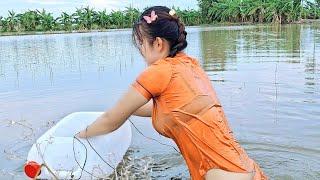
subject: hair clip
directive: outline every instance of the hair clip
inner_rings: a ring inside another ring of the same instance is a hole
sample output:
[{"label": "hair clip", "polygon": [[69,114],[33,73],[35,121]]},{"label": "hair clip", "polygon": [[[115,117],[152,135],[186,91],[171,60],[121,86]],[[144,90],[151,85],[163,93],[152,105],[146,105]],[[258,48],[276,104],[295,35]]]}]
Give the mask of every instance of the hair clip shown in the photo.
[{"label": "hair clip", "polygon": [[156,20],[158,16],[156,15],[154,10],[152,10],[151,13],[150,17],[148,16],[143,16],[144,20],[147,20],[145,21],[149,24]]},{"label": "hair clip", "polygon": [[173,16],[177,13],[176,12],[174,9],[171,9],[169,12],[170,15]]}]

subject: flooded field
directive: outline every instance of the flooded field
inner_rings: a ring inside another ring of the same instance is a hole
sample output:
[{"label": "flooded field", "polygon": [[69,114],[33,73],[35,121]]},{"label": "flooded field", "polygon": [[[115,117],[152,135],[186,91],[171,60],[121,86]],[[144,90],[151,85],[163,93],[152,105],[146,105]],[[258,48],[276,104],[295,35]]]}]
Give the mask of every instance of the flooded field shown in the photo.
[{"label": "flooded field", "polygon": [[[320,24],[309,25],[265,26],[191,27],[187,29],[189,45],[186,52],[198,59],[209,76],[216,90],[236,137],[240,143],[271,179],[320,179]],[[0,37],[0,179],[25,179],[22,169],[29,149],[36,139],[59,120],[68,114],[79,111],[103,111],[110,108],[146,66],[138,51],[131,44],[131,30],[122,30],[97,33],[18,36]],[[122,167],[132,177],[159,179],[168,179],[173,178],[188,179],[189,175],[183,159],[172,147],[164,146],[157,142],[144,137],[133,128],[133,142],[126,156],[127,161]],[[161,142],[173,145],[170,140],[160,136],[152,127],[150,119],[132,116],[131,120],[145,136],[151,137]]]}]

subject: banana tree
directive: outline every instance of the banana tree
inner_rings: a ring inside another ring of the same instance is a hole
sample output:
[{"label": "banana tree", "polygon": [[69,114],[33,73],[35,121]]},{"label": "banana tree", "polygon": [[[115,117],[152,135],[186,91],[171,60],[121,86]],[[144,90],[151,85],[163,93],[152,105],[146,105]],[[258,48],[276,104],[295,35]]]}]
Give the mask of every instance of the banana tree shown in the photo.
[{"label": "banana tree", "polygon": [[212,7],[213,7],[214,3],[218,2],[218,0],[198,0],[198,4],[200,9],[200,12],[202,16],[201,20],[207,23],[210,23],[212,20],[213,19],[211,15],[210,17],[210,12],[209,12]]},{"label": "banana tree", "polygon": [[0,30],[1,32],[5,32],[8,31],[8,26],[7,19],[1,16],[0,17]]},{"label": "banana tree", "polygon": [[8,28],[8,31],[15,31],[18,24],[18,19],[16,13],[13,11],[8,11],[9,15],[6,19]]},{"label": "banana tree", "polygon": [[111,20],[111,19],[109,15],[107,15],[106,10],[102,10],[104,11],[100,11],[95,14],[94,19],[94,23],[97,24],[100,29],[104,29],[108,28],[109,24],[110,26]]},{"label": "banana tree", "polygon": [[307,1],[305,6],[304,9],[304,18],[315,19],[319,19],[320,17],[320,1],[314,2]]},{"label": "banana tree", "polygon": [[92,26],[94,21],[94,17],[96,13],[96,12],[88,6],[84,8],[83,11],[84,18],[85,24],[85,28],[89,30],[93,29],[92,28]]},{"label": "banana tree", "polygon": [[219,0],[218,2],[214,2],[212,7],[209,10],[209,15],[213,20],[222,21],[235,22],[239,22],[242,16],[241,13],[241,0]]},{"label": "banana tree", "polygon": [[62,25],[62,29],[66,31],[71,31],[72,29],[72,23],[73,19],[72,15],[67,14],[69,13],[63,12],[62,13],[56,20],[61,27]]},{"label": "banana tree", "polygon": [[42,29],[43,30],[45,31],[54,30],[55,25],[56,27],[56,22],[53,16],[52,17],[52,13],[45,13],[47,12],[43,9],[42,11],[37,10],[37,12],[39,16],[39,23]]},{"label": "banana tree", "polygon": [[268,22],[279,23],[283,23],[285,22],[287,18],[287,14],[289,10],[292,6],[293,1],[287,0],[279,1],[275,0],[271,0],[266,3],[267,8],[266,9],[266,19]]},{"label": "banana tree", "polygon": [[88,7],[78,9],[78,7],[75,13],[73,14],[75,22],[77,25],[79,30],[90,30],[92,27],[94,21],[94,17],[96,13],[94,10],[87,6]]},{"label": "banana tree", "polygon": [[76,29],[79,30],[84,30],[85,28],[85,20],[83,12],[81,8],[80,9],[76,8],[76,12],[71,15],[74,17],[74,22],[76,25]]},{"label": "banana tree", "polygon": [[259,23],[265,22],[265,13],[266,6],[264,0],[243,0],[241,3],[242,21],[260,22]]},{"label": "banana tree", "polygon": [[19,14],[17,15],[19,20],[19,23],[24,30],[27,31],[35,31],[37,28],[38,23],[39,25],[39,17],[36,11],[28,10],[30,11],[24,12],[26,13]]},{"label": "banana tree", "polygon": [[124,14],[122,11],[116,11],[112,10],[111,15],[110,13],[111,22],[113,26],[110,28],[124,28],[125,15]]},{"label": "banana tree", "polygon": [[125,22],[125,26],[128,27],[132,27],[133,23],[138,19],[140,13],[138,9],[130,7],[126,7],[126,9],[124,11],[125,16],[124,14],[125,18],[126,16]]}]

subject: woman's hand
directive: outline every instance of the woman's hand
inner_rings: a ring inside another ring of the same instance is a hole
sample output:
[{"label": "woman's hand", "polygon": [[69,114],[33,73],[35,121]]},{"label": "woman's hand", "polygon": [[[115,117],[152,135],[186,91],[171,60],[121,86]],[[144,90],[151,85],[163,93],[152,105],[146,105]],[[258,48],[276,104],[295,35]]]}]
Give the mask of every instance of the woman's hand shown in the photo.
[{"label": "woman's hand", "polygon": [[85,130],[80,131],[77,136],[81,138],[90,137],[109,133],[117,129],[138,109],[149,101],[149,99],[147,99],[142,95],[134,88],[130,87],[128,90],[118,101],[111,109],[105,112],[99,117],[98,116],[97,120],[87,127],[87,130],[83,129]]},{"label": "woman's hand", "polygon": [[84,130],[80,131],[80,132],[76,134],[76,137],[81,138],[86,138],[86,130]]}]

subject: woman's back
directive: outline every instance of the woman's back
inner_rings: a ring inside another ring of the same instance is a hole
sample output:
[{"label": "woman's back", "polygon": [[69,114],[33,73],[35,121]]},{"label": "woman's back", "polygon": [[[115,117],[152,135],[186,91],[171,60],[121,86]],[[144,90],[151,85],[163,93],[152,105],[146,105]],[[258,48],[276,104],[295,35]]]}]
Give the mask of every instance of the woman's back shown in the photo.
[{"label": "woman's back", "polygon": [[254,171],[259,171],[256,174],[256,179],[260,179],[260,171],[257,165],[247,155],[234,138],[228,124],[220,103],[208,77],[196,60],[181,52],[173,58],[167,58],[157,61],[146,69],[138,78],[134,86],[148,98],[153,98],[154,102],[154,108],[152,118],[153,125],[156,130],[163,135],[173,139],[177,144],[188,165],[191,175],[195,179],[199,179],[203,177],[209,169],[220,169],[233,172],[246,173]]}]

